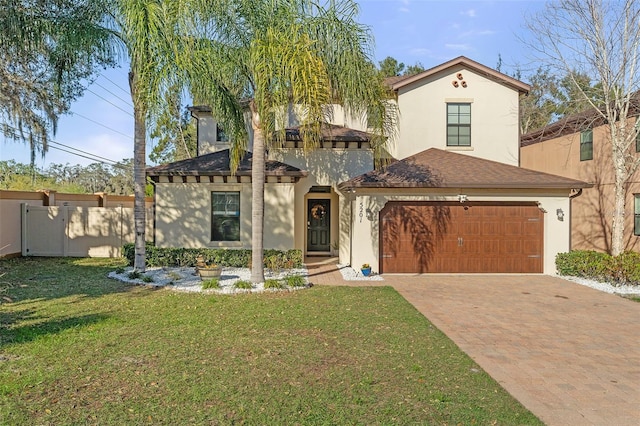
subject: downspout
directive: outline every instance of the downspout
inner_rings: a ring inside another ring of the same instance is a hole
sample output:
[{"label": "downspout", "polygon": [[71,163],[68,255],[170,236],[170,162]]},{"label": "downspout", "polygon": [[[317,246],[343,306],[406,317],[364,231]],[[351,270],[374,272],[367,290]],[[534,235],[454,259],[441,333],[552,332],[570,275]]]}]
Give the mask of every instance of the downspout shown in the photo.
[{"label": "downspout", "polygon": [[[353,220],[353,208],[355,201],[355,197],[351,198],[350,196],[350,216],[349,239],[349,265],[353,267],[353,258],[352,260],[353,252],[353,231],[354,225]],[[353,192],[349,194],[353,195]]]},{"label": "downspout", "polygon": [[569,196],[570,201],[569,210],[569,227],[570,231],[569,236],[569,248],[571,251],[572,247],[572,231],[571,233],[572,225],[572,200],[582,195],[583,189],[584,188],[578,188],[576,193]]}]

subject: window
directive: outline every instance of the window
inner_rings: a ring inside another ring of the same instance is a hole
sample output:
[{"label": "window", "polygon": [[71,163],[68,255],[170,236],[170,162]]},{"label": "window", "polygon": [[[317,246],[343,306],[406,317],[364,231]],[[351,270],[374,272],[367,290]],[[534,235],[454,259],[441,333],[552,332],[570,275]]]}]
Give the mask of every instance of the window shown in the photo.
[{"label": "window", "polygon": [[212,241],[240,241],[240,192],[212,192]]},{"label": "window", "polygon": [[589,130],[582,131],[580,137],[580,161],[591,160],[593,159],[593,129],[587,129]]},{"label": "window", "polygon": [[471,103],[447,103],[447,146],[471,146]]},{"label": "window", "polygon": [[638,117],[636,123],[636,132],[637,130],[636,137],[636,152],[640,153],[640,117]]},{"label": "window", "polygon": [[216,141],[219,142],[227,142],[229,141],[228,137],[221,126],[218,124],[216,124]]},{"label": "window", "polygon": [[640,194],[634,194],[634,235],[639,236],[640,236]]}]

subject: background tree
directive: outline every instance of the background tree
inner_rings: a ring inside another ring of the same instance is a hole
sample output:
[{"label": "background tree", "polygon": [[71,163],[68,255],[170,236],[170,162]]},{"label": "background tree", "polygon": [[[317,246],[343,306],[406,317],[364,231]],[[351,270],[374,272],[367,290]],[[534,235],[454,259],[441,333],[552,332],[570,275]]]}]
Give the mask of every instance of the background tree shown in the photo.
[{"label": "background tree", "polygon": [[190,113],[186,108],[182,108],[180,93],[174,92],[167,100],[168,108],[161,113],[151,132],[151,137],[156,143],[152,151],[149,156],[150,160],[156,163],[167,163],[190,158],[195,157],[197,148],[197,127],[195,122],[191,118]]},{"label": "background tree", "polygon": [[[527,24],[534,38],[528,46],[539,55],[538,60],[544,61],[557,75],[566,75],[581,99],[592,108],[598,119],[606,124],[611,145],[611,166],[614,176],[614,208],[611,225],[612,232],[611,253],[618,256],[623,250],[627,183],[640,164],[640,156],[634,151],[638,129],[634,121],[628,119],[638,104],[640,44],[640,0],[627,0],[616,2],[607,2],[600,0],[560,0],[548,3],[543,12],[530,18]],[[590,83],[586,91],[581,80],[582,75],[589,76]]]},{"label": "background tree", "polygon": [[386,77],[400,76],[405,68],[405,63],[399,62],[394,58],[388,55],[386,58],[379,62],[379,69],[383,76]]},{"label": "background tree", "polygon": [[45,153],[50,132],[55,134],[57,121],[60,115],[68,111],[71,103],[83,93],[82,81],[91,79],[100,68],[114,64],[114,53],[112,43],[112,33],[102,26],[106,0],[53,0],[36,2],[24,0],[0,0],[0,118],[2,122],[0,130],[7,138],[30,144],[32,166],[37,152]]},{"label": "background tree", "polygon": [[424,66],[419,62],[417,62],[413,65],[406,66],[403,62],[399,62],[394,58],[389,56],[384,59],[378,63],[379,65],[379,70],[383,77],[404,76],[408,76],[417,74],[425,70]]},{"label": "background tree", "polygon": [[357,116],[364,118],[368,109],[377,130],[372,145],[377,156],[381,155],[384,144],[395,128],[395,110],[385,102],[388,94],[382,83],[382,75],[376,71],[371,58],[371,35],[367,28],[356,21],[358,6],[353,0],[333,1],[322,7],[312,1],[300,0],[277,2],[257,2],[249,0],[237,0],[220,3],[204,2],[199,29],[203,29],[198,50],[188,53],[195,68],[191,75],[193,96],[211,107],[214,115],[223,125],[230,137],[233,166],[237,164],[248,145],[244,114],[248,109],[253,135],[252,160],[252,269],[251,280],[256,283],[264,281],[263,254],[264,193],[265,183],[265,148],[278,145],[283,139],[287,112],[290,105],[298,105],[303,112],[300,116],[304,148],[308,150],[319,146],[322,123],[329,120],[331,113],[327,105],[338,103]]}]

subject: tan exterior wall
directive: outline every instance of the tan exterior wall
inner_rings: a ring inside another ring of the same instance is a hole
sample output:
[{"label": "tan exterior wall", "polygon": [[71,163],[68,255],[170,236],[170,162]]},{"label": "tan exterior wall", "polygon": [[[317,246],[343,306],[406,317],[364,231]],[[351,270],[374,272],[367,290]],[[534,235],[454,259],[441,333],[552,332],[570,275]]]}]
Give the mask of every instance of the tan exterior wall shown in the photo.
[{"label": "tan exterior wall", "polygon": [[[59,193],[55,191],[41,191],[37,192],[23,191],[9,191],[1,190],[0,195],[0,257],[19,255],[22,253],[21,230],[21,204],[25,203],[30,205],[37,206],[102,207],[118,207],[133,208],[133,196],[119,196],[104,194],[73,194]],[[153,209],[153,198],[146,198],[147,209]],[[151,223],[151,215],[148,219],[148,223]],[[148,227],[148,236],[151,234]]]},{"label": "tan exterior wall", "polygon": [[[307,246],[307,199],[331,199],[331,215],[330,219],[331,227],[331,243],[339,246],[341,251],[348,246],[348,241],[344,238],[348,233],[348,223],[344,219],[344,212],[341,208],[340,196],[335,192],[335,186],[339,183],[369,171],[373,169],[373,157],[371,151],[359,149],[319,149],[305,153],[302,149],[283,149],[270,152],[270,159],[280,161],[308,171],[309,176],[300,180],[295,186],[295,248],[305,251]],[[311,186],[331,186],[333,189],[331,193],[309,193]]]},{"label": "tan exterior wall", "polygon": [[[222,183],[194,183],[156,183],[156,198],[155,237],[156,245],[160,247],[175,247],[196,248],[200,247],[223,248],[251,248],[251,183],[226,184]],[[267,183],[265,193],[265,221],[264,248],[283,249],[294,248],[294,213],[291,208],[294,204],[294,189],[292,183]],[[212,191],[240,191],[240,242],[221,242],[211,241],[211,195]]]},{"label": "tan exterior wall", "polygon": [[[400,194],[384,191],[378,194],[368,193],[358,189],[350,204],[353,210],[352,221],[352,234],[351,238],[352,254],[350,259],[344,257],[341,251],[340,263],[352,264],[356,268],[365,263],[369,263],[374,271],[379,271],[379,211],[390,201],[458,201],[458,191],[453,192],[441,191],[435,192],[429,195],[407,192]],[[490,201],[494,202],[511,201],[538,202],[544,213],[544,274],[556,274],[555,261],[557,253],[569,251],[569,230],[570,224],[566,217],[564,221],[559,221],[556,213],[557,209],[562,209],[567,214],[570,209],[567,191],[530,191],[526,193],[470,190],[460,191],[468,196],[468,201]],[[368,217],[367,210],[372,211]]]},{"label": "tan exterior wall", "polygon": [[[432,147],[454,151],[517,166],[519,153],[519,122],[518,118],[519,100],[517,91],[495,82],[461,66],[456,66],[411,84],[400,89],[398,93],[398,104],[400,112],[398,143],[392,144],[391,153],[398,159],[402,159]],[[471,102],[471,147],[446,147],[446,106],[447,102]],[[462,76],[468,87],[453,87],[452,81],[461,82],[457,77],[459,72]]]},{"label": "tan exterior wall", "polygon": [[[611,224],[613,215],[614,183],[613,166],[610,139],[605,125],[593,129],[593,160],[580,161],[580,133],[575,133],[526,146],[521,148],[521,161],[522,167],[582,180],[594,184],[593,188],[584,189],[582,195],[572,200],[571,218],[572,222],[571,237],[571,249],[595,250],[610,253],[611,243]],[[640,237],[633,235],[634,207],[634,194],[640,194],[640,171],[636,171],[630,180],[627,192],[625,218],[625,233],[624,240],[626,250],[640,251]]]}]

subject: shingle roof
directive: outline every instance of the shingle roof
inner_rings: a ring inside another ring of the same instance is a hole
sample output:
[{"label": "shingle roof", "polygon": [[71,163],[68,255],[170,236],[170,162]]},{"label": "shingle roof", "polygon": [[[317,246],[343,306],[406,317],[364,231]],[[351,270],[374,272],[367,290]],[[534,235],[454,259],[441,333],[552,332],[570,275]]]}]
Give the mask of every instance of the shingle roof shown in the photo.
[{"label": "shingle roof", "polygon": [[[148,176],[227,176],[231,175],[229,150],[228,149],[192,158],[145,169]],[[265,161],[265,171],[267,176],[292,176],[299,177],[306,176],[307,172],[293,166],[281,162],[270,160]],[[252,153],[248,152],[242,159],[235,174],[237,176],[251,176]]]},{"label": "shingle roof", "polygon": [[478,73],[494,81],[498,82],[522,93],[528,93],[530,89],[530,85],[524,83],[518,80],[463,56],[460,56],[451,60],[414,75],[401,78],[397,80],[385,80],[391,85],[392,89],[397,91],[400,88],[427,77],[435,74],[452,67],[460,65],[473,70]]},{"label": "shingle roof", "polygon": [[[370,140],[372,136],[370,133],[360,131],[346,127],[327,123],[323,123],[321,130],[321,140],[328,142],[366,142]],[[298,141],[302,140],[300,134],[300,126],[289,128],[286,129],[286,141]]]},{"label": "shingle roof", "polygon": [[478,188],[511,189],[562,188],[573,189],[591,187],[592,185],[585,182],[513,166],[468,155],[450,152],[432,148],[391,164],[383,169],[375,170],[353,178],[338,185],[339,189],[362,188]]}]

